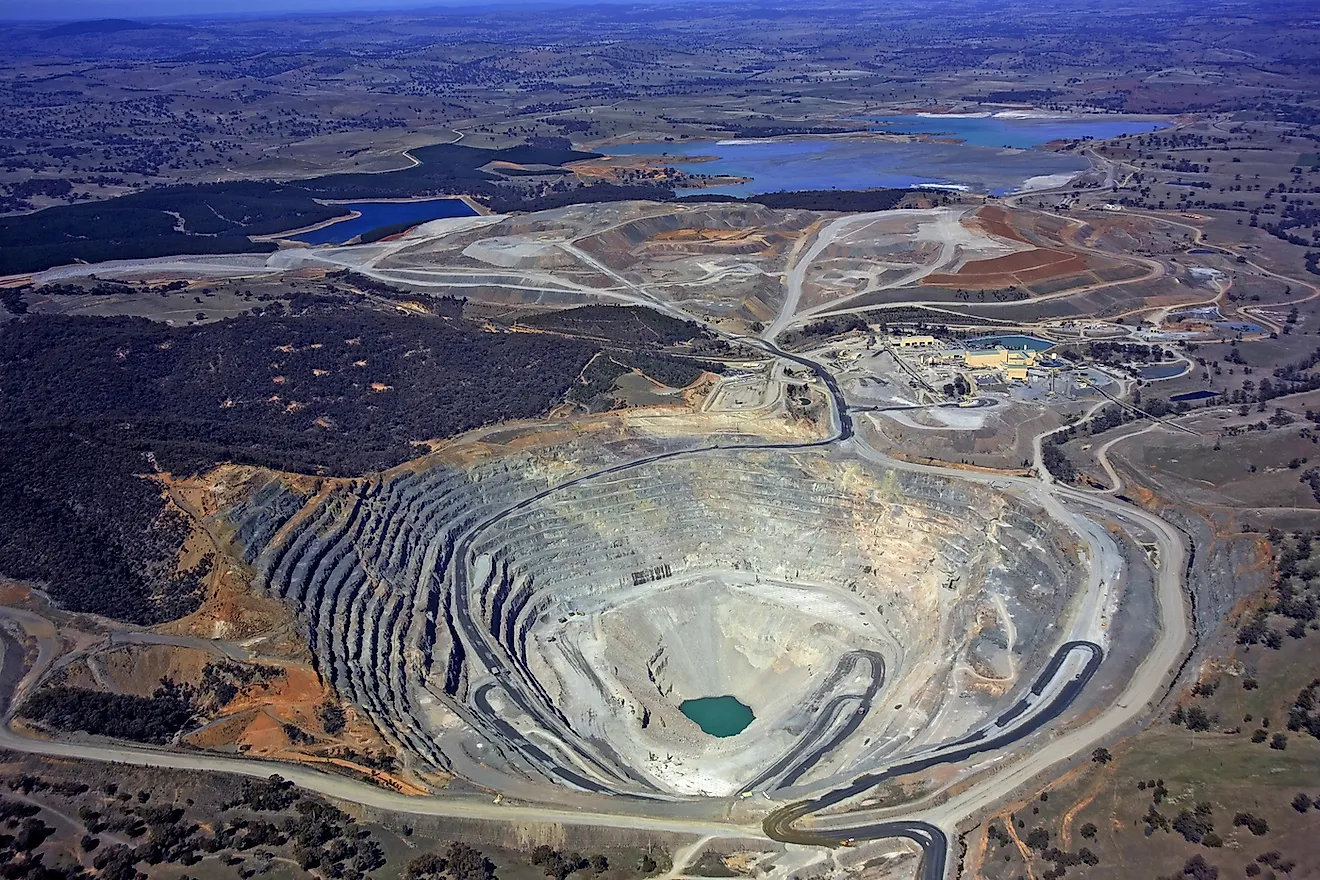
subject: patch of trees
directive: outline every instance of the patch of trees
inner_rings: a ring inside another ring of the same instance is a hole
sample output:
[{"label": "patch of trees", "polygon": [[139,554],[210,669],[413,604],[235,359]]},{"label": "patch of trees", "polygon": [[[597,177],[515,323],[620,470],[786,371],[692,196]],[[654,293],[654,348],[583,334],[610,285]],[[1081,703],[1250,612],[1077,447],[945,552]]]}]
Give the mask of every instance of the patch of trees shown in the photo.
[{"label": "patch of trees", "polygon": [[56,830],[36,817],[30,817],[12,820],[6,825],[11,833],[0,832],[0,876],[7,878],[39,878],[43,880],[86,876],[80,866],[69,870],[48,868],[43,864],[43,854],[34,852]]},{"label": "patch of trees", "polygon": [[208,663],[203,669],[201,679],[197,687],[197,695],[200,702],[208,707],[221,708],[236,697],[241,688],[258,683],[263,690],[268,689],[270,680],[284,676],[284,670],[277,666],[261,664],[243,664],[226,661]]},{"label": "patch of trees", "polygon": [[707,336],[708,332],[694,322],[670,316],[648,308],[633,306],[603,305],[589,305],[539,314],[519,319],[517,324],[621,345],[652,348],[669,346]]},{"label": "patch of trees", "polygon": [[67,686],[56,686],[39,690],[23,703],[21,710],[23,717],[62,731],[79,731],[121,739],[157,744],[166,744],[195,720],[194,692],[192,688],[163,679],[159,688],[149,697],[108,693]]},{"label": "patch of trees", "polygon": [[494,211],[500,213],[544,211],[575,205],[627,201],[670,201],[674,199],[673,189],[647,184],[628,184],[598,183],[581,186],[569,186],[558,183],[542,194],[532,194],[513,186],[493,187],[485,191],[477,190],[474,195]]},{"label": "patch of trees", "polygon": [[1185,724],[1188,730],[1194,732],[1200,732],[1209,731],[1214,720],[1204,708],[1194,705],[1187,709],[1178,704],[1170,715],[1171,724],[1180,725]]},{"label": "patch of trees", "polygon": [[954,398],[960,398],[971,393],[972,387],[961,373],[955,375],[954,382],[944,383],[941,389],[947,397]]},{"label": "patch of trees", "polygon": [[1317,705],[1317,691],[1320,687],[1320,679],[1316,679],[1300,691],[1289,709],[1289,716],[1287,724],[1288,730],[1296,732],[1303,731],[1320,740],[1320,713],[1316,713]]},{"label": "patch of trees", "polygon": [[[40,297],[51,296],[107,296],[134,293],[134,288],[126,284],[110,281],[98,281],[90,286],[71,283],[57,283],[45,284],[35,289],[32,294]],[[176,283],[172,282],[168,287],[174,290]],[[187,282],[176,282],[185,287]]]},{"label": "patch of trees", "polygon": [[603,353],[591,362],[583,371],[577,383],[571,390],[569,394],[570,399],[593,408],[612,390],[618,378],[629,372],[629,368]]},{"label": "patch of trees", "polygon": [[23,289],[6,288],[0,291],[0,308],[13,315],[22,315],[27,313],[28,307]]},{"label": "patch of trees", "polygon": [[844,134],[852,132],[863,132],[867,130],[864,126],[847,127],[823,125],[778,125],[774,124],[764,125],[736,123],[720,123],[717,127],[732,134],[736,138],[766,138],[799,135],[825,135]]},{"label": "patch of trees", "polygon": [[994,103],[1038,103],[1047,101],[1062,93],[1053,89],[1012,89],[992,91],[983,96],[967,96],[963,100]]},{"label": "patch of trees", "polygon": [[1217,880],[1220,874],[1219,869],[1211,865],[1200,855],[1195,855],[1186,861],[1181,872],[1167,877],[1162,877],[1158,880]]},{"label": "patch of trees", "polygon": [[[6,425],[0,429],[0,511],[0,571],[9,577],[41,584],[56,602],[70,611],[101,614],[141,624],[153,624],[192,612],[200,601],[201,581],[209,569],[209,559],[190,571],[177,571],[177,551],[188,530],[185,517],[163,503],[159,485],[141,476],[153,470],[131,427],[97,423],[93,431],[79,430],[62,417],[42,426],[36,413],[6,405],[10,389],[0,388],[0,409]],[[95,396],[86,401],[90,418],[102,401]],[[17,324],[10,324],[0,336],[6,346]],[[5,354],[0,353],[0,375],[6,375]],[[72,339],[64,355],[76,359]]]},{"label": "patch of trees", "polygon": [[1264,818],[1258,817],[1249,812],[1237,812],[1234,817],[1233,823],[1234,827],[1245,827],[1255,836],[1262,836],[1269,832],[1269,824]]},{"label": "patch of trees", "polygon": [[287,809],[300,799],[302,795],[295,787],[293,783],[275,773],[265,779],[244,779],[240,784],[238,794],[222,806],[226,810],[238,807],[246,807],[259,812],[277,812]]},{"label": "patch of trees", "polygon": [[[1082,847],[1076,852],[1065,851],[1051,844],[1051,835],[1044,827],[1034,827],[1022,839],[1023,844],[1039,858],[1054,865],[1051,869],[1043,873],[1042,877],[1051,880],[1064,876],[1070,867],[1099,865],[1100,859],[1087,847]],[[1000,849],[1014,844],[1013,836],[998,823],[993,821],[987,829],[987,837]]]},{"label": "patch of trees", "polygon": [[1076,482],[1078,475],[1075,465],[1053,438],[1047,438],[1042,444],[1042,463],[1053,478],[1061,482],[1070,483]]},{"label": "patch of trees", "polygon": [[723,365],[700,360],[670,357],[660,355],[637,352],[610,353],[612,359],[620,360],[661,384],[673,388],[682,388],[696,381],[704,371],[720,374],[724,371]]},{"label": "patch of trees", "polygon": [[634,369],[661,384],[673,388],[682,388],[696,381],[704,371],[721,373],[724,365],[692,359],[683,359],[631,351],[611,351],[603,352],[587,366],[569,394],[570,399],[598,410],[614,387],[617,380]]},{"label": "patch of trees", "polygon": [[325,702],[318,709],[318,717],[326,734],[335,735],[345,730],[346,716],[342,707],[332,702]]},{"label": "patch of trees", "polygon": [[439,144],[412,150],[411,154],[421,163],[413,167],[383,174],[373,173],[335,174],[299,181],[298,185],[321,197],[340,199],[380,198],[471,193],[478,196],[494,194],[500,188],[490,185],[499,180],[499,176],[481,169],[492,162],[506,162],[521,165],[560,166],[570,162],[598,157],[602,154],[559,148],[524,145],[495,150],[452,144]]},{"label": "patch of trees", "polygon": [[451,880],[495,880],[497,867],[484,854],[464,842],[456,841],[449,844],[443,855],[436,852],[420,855],[409,862],[405,869],[404,876],[408,880],[440,880],[444,878]]},{"label": "patch of trees", "polygon": [[803,327],[802,336],[832,336],[855,331],[868,332],[870,327],[866,320],[860,315],[843,315],[820,319],[810,323]]},{"label": "patch of trees", "polygon": [[[1276,570],[1271,592],[1262,602],[1238,627],[1237,644],[1249,646],[1261,644],[1276,650],[1282,647],[1283,635],[1272,626],[1272,618],[1277,616],[1293,621],[1286,632],[1293,639],[1306,638],[1308,628],[1320,613],[1320,603],[1314,591],[1317,571],[1309,562],[1312,552],[1313,535],[1305,531],[1289,539],[1279,530],[1270,530],[1269,539],[1276,555]],[[1314,492],[1320,481],[1315,468],[1308,468],[1301,477],[1301,482],[1310,483]]]},{"label": "patch of trees", "polygon": [[310,193],[295,185],[260,182],[235,182],[159,188],[96,202],[48,208],[31,214],[0,218],[0,274],[30,272],[80,260],[89,262],[195,253],[199,254],[274,251],[275,244],[251,241],[247,236],[275,233],[346,215],[347,208],[319,204]]},{"label": "patch of trees", "polygon": [[1201,843],[1210,847],[1222,846],[1222,839],[1214,832],[1213,809],[1211,803],[1203,801],[1196,803],[1193,810],[1181,810],[1171,824],[1172,830],[1178,833],[1190,843]]},{"label": "patch of trees", "polygon": [[542,867],[546,876],[558,880],[566,880],[572,874],[589,869],[596,875],[604,873],[609,867],[608,859],[603,855],[596,855],[588,858],[577,852],[566,853],[546,845],[539,845],[532,851],[531,860],[533,864]]},{"label": "patch of trees", "polygon": [[[1088,347],[1087,354],[1091,359],[1099,362],[1114,365],[1129,361],[1152,361],[1157,362],[1172,357],[1172,353],[1157,345],[1148,345],[1137,343],[1102,342],[1092,342]],[[1068,352],[1064,356],[1074,360],[1078,359],[1078,355]]]},{"label": "patch of trees", "polygon": [[[173,328],[139,319],[40,316],[6,324],[0,332],[0,413],[10,425],[62,425],[153,452],[163,467],[176,472],[203,470],[222,460],[314,473],[355,474],[391,466],[416,455],[411,441],[444,437],[499,420],[537,416],[562,396],[593,352],[586,344],[525,334],[486,333],[453,323],[374,313],[316,314],[296,317],[250,316],[188,328]],[[128,422],[134,427],[127,437],[118,437],[112,427]]]}]

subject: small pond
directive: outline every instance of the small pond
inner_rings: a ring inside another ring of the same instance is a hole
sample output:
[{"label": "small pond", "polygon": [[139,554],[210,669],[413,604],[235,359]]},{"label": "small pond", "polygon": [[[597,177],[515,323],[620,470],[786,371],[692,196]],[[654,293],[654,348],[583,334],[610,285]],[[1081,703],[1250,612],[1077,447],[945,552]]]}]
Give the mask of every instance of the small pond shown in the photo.
[{"label": "small pond", "polygon": [[1187,402],[1207,399],[1219,396],[1219,392],[1207,390],[1199,390],[1170,396],[1170,401],[1175,402]]},{"label": "small pond", "polygon": [[1187,364],[1183,362],[1168,364],[1159,364],[1147,365],[1139,370],[1138,375],[1141,379],[1152,380],[1160,380],[1173,378],[1184,374],[1189,369]]},{"label": "small pond", "polygon": [[686,700],[679,707],[683,714],[696,723],[708,735],[724,738],[740,734],[754,719],[754,714],[750,708],[731,695]]}]

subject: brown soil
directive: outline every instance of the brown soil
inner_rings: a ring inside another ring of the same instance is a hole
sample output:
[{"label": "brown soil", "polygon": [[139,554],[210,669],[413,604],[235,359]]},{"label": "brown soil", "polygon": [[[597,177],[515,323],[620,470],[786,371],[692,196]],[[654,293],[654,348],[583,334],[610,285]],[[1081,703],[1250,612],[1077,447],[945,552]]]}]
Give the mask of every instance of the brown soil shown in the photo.
[{"label": "brown soil", "polygon": [[1011,215],[1007,209],[997,206],[986,205],[977,212],[974,222],[978,222],[987,233],[1010,240],[1029,244],[1033,243],[1025,237],[1011,223]]},{"label": "brown soil", "polygon": [[102,654],[101,660],[110,682],[118,692],[146,696],[154,692],[163,678],[185,683],[200,681],[204,667],[215,659],[210,652],[200,649],[161,645],[129,646]]}]

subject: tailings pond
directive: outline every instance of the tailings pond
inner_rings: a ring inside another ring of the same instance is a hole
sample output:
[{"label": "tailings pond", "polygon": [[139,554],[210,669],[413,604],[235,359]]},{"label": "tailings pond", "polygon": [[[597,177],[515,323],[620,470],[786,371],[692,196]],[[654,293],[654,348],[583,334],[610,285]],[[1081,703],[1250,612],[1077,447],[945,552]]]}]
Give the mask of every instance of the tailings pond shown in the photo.
[{"label": "tailings pond", "polygon": [[343,244],[358,236],[380,228],[405,223],[418,223],[444,218],[474,216],[476,212],[463,200],[456,198],[438,198],[408,201],[368,201],[347,203],[342,206],[360,214],[358,216],[336,221],[326,226],[306,232],[289,235],[289,239],[311,245]]},{"label": "tailings pond", "polygon": [[679,708],[682,713],[697,724],[708,735],[723,738],[740,734],[754,719],[754,714],[750,708],[732,696],[708,697],[684,701]]},{"label": "tailings pond", "polygon": [[1090,167],[1081,155],[1055,153],[1034,148],[1057,140],[1100,139],[1159,130],[1172,124],[1165,120],[1067,117],[954,116],[931,114],[871,118],[873,132],[907,135],[928,135],[926,139],[905,141],[863,136],[807,136],[778,139],[656,142],[601,147],[612,156],[663,156],[688,173],[751,178],[751,182],[701,190],[739,196],[770,192],[821,189],[909,188],[921,185],[951,187],[995,194],[1064,184],[1069,177]]}]

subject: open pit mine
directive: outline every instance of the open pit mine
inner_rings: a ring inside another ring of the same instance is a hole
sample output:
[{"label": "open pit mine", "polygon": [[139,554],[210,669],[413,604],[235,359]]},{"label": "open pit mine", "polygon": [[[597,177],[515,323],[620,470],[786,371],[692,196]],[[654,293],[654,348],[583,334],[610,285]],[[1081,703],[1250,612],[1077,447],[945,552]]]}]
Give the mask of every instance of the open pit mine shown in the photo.
[{"label": "open pit mine", "polygon": [[[271,475],[251,476],[223,515],[263,589],[296,607],[321,675],[370,716],[418,775],[453,773],[497,791],[532,792],[549,786],[667,800],[781,791],[787,796],[821,791],[866,769],[969,736],[1007,715],[1029,714],[1033,680],[1068,635],[1070,620],[1099,599],[1088,593],[1088,536],[1059,520],[1028,489],[892,467],[863,459],[846,443],[777,444],[737,436],[726,442],[621,431],[602,439],[547,443],[525,436],[510,442],[462,445],[374,478],[329,481],[302,491]],[[695,706],[746,713],[713,736],[687,714]]]}]

